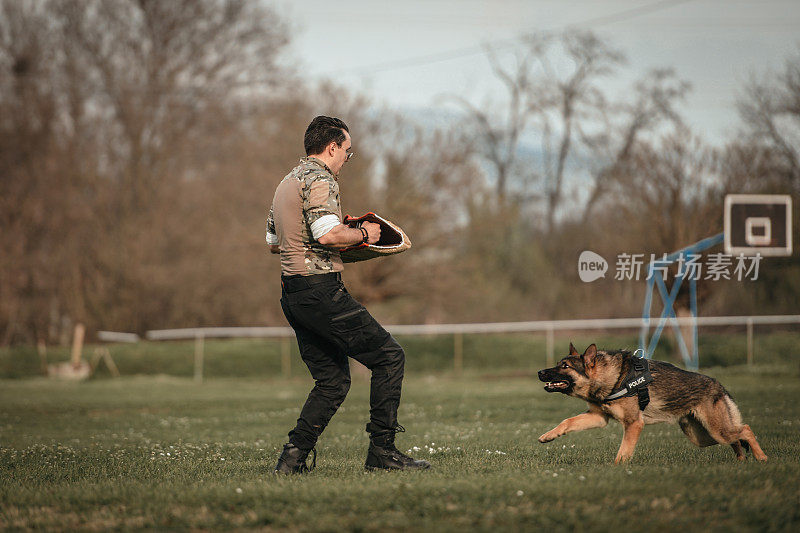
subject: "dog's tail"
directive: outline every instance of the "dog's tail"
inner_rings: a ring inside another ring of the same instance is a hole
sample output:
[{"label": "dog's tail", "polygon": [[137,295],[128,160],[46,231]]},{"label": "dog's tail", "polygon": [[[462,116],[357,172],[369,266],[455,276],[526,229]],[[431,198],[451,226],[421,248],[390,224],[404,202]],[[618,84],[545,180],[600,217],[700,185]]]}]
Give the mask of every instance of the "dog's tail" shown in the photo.
[{"label": "dog's tail", "polygon": [[724,393],[723,401],[724,401],[728,410],[732,421],[736,427],[742,426],[742,418],[739,410],[737,406],[733,400],[731,396],[727,391],[723,389]]}]

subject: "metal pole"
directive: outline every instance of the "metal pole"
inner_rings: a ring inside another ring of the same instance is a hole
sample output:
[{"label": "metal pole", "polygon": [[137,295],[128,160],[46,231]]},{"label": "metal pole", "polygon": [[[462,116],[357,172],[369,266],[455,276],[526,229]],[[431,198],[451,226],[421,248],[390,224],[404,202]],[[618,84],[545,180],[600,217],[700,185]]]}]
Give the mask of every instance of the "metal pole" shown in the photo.
[{"label": "metal pole", "polygon": [[197,334],[195,338],[194,368],[194,380],[198,383],[202,383],[203,379],[204,350],[204,334]]},{"label": "metal pole", "polygon": [[647,338],[649,334],[650,320],[650,316],[652,304],[652,295],[654,288],[655,278],[650,278],[646,280],[646,286],[645,301],[642,316],[642,324],[640,328],[639,348],[643,351],[645,358],[652,354],[647,354]]},{"label": "metal pole", "polygon": [[463,335],[460,333],[454,333],[454,371],[456,375],[461,375],[463,368]]},{"label": "metal pole", "polygon": [[546,366],[550,367],[554,365],[554,330],[551,324],[546,331]]},{"label": "metal pole", "polygon": [[753,363],[754,342],[753,337],[753,321],[752,317],[748,317],[747,322],[747,363],[750,367]]},{"label": "metal pole", "polygon": [[285,378],[289,378],[291,375],[291,368],[290,345],[290,340],[287,338],[283,338],[281,342],[281,363],[282,373]]},{"label": "metal pole", "polygon": [[690,281],[690,309],[692,320],[691,330],[692,338],[692,359],[697,367],[699,368],[699,336],[697,322],[697,298],[696,281],[693,277]]}]

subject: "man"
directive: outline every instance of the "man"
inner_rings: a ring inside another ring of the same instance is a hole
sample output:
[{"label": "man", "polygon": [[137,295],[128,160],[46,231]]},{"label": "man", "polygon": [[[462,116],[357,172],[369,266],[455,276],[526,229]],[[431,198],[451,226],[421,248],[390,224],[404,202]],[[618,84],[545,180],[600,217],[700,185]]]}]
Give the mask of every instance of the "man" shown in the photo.
[{"label": "man", "polygon": [[350,386],[349,355],[371,370],[370,421],[366,427],[370,440],[365,469],[427,469],[431,464],[403,455],[394,445],[396,432],[405,430],[396,422],[404,370],[404,352],[398,343],[347,291],[341,281],[342,262],[338,250],[364,242],[376,243],[380,236],[380,225],[366,222],[358,229],[342,224],[337,178],[341,168],[353,155],[349,130],[341,119],[317,116],[305,131],[304,145],[307,156],[277,186],[267,224],[267,242],[272,253],[280,253],[282,294],[281,303],[284,314],[295,331],[301,356],[315,381],[295,427],[289,433],[289,441],[284,447],[275,469],[275,473],[286,474],[308,472],[306,460],[331,418],[345,398]]}]

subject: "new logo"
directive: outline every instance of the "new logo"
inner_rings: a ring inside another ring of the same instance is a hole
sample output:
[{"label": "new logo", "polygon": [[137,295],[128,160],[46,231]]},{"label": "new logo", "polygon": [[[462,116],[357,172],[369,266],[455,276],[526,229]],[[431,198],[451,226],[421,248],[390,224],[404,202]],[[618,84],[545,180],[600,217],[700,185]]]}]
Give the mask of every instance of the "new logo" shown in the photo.
[{"label": "new logo", "polygon": [[608,263],[603,257],[591,251],[582,251],[579,257],[578,264],[578,271],[580,279],[584,282],[591,282],[604,276],[608,269]]}]

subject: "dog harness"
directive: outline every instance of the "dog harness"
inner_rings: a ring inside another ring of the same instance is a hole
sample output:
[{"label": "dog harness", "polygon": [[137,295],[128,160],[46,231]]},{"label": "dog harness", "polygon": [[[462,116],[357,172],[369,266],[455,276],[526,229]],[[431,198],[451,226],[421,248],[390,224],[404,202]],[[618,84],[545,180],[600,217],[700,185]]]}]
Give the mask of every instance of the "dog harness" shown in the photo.
[{"label": "dog harness", "polygon": [[653,380],[649,368],[648,362],[642,357],[636,356],[636,352],[634,352],[632,367],[621,386],[613,390],[609,396],[603,401],[604,403],[610,401],[629,396],[637,395],[640,410],[644,411],[650,400],[649,395],[648,386]]}]

